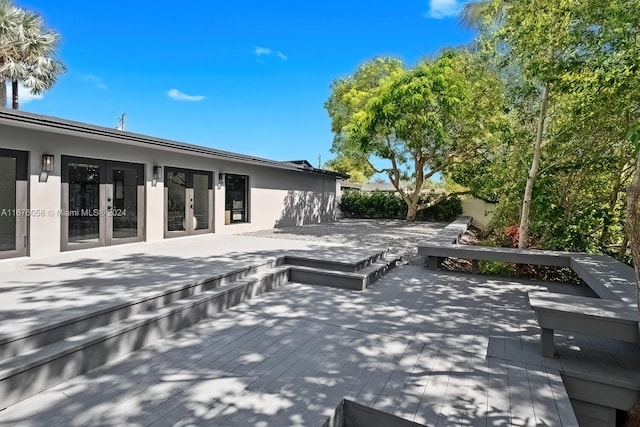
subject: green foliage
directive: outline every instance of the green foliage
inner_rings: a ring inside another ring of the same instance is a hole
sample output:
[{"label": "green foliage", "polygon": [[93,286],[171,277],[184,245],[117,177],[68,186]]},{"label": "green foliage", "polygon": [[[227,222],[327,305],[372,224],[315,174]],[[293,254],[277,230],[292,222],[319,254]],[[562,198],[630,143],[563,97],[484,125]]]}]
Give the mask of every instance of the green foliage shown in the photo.
[{"label": "green foliage", "polygon": [[[463,213],[461,200],[456,196],[450,196],[433,205],[417,212],[416,219],[423,221],[439,221],[441,222],[452,221]],[[426,199],[421,203],[427,203]]]},{"label": "green foliage", "polygon": [[[435,58],[421,61],[413,68],[406,68],[400,61],[390,58],[376,59],[361,66],[352,77],[333,82],[331,95],[325,106],[331,118],[335,136],[333,150],[338,153],[355,153],[366,158],[375,157],[386,160],[390,166],[379,171],[385,172],[407,206],[407,219],[413,220],[421,207],[420,191],[424,181],[439,172],[445,172],[479,150],[498,133],[495,129],[502,116],[499,80],[489,72],[469,52],[447,50]],[[402,188],[401,181],[411,181],[410,188]]]},{"label": "green foliage", "polygon": [[[19,81],[34,94],[39,94],[53,86],[57,79],[66,69],[63,63],[55,58],[56,51],[61,37],[55,32],[46,28],[44,21],[37,13],[16,7],[8,0],[0,0],[0,82],[0,104],[6,101],[6,80],[13,82],[14,91]],[[18,94],[14,92],[13,108],[18,109]],[[6,107],[5,103],[1,107]]]},{"label": "green foliage", "polygon": [[[516,276],[512,264],[503,262],[488,261],[478,260],[478,274],[506,277]],[[495,247],[498,243],[494,240],[480,240],[477,245]],[[499,246],[508,246],[507,239],[505,236],[500,235]]]},{"label": "green foliage", "polygon": [[513,268],[510,264],[502,262],[488,261],[479,261],[478,266],[478,270],[479,274],[486,275],[498,276],[503,277],[510,277],[515,276]]},{"label": "green foliage", "polygon": [[532,149],[539,112],[541,87],[549,86],[551,95],[542,135],[540,170],[532,192],[529,228],[532,245],[544,249],[577,250],[612,253],[624,242],[624,231],[630,221],[625,216],[627,189],[633,175],[638,144],[633,141],[634,130],[640,123],[640,46],[637,42],[640,31],[640,0],[570,0],[559,2],[532,2],[528,0],[486,0],[467,6],[462,20],[479,28],[476,55],[501,76],[506,95],[505,110],[509,122],[496,143],[487,145],[487,149],[450,172],[450,178],[464,185],[477,187],[474,192],[499,202],[492,224],[497,229],[519,223],[522,204],[522,195],[533,153]]},{"label": "green foliage", "polygon": [[376,191],[370,193],[366,193],[357,191],[349,191],[342,195],[339,205],[340,209],[345,216],[359,218],[402,218],[406,211],[406,205],[397,195],[388,192]]},{"label": "green foliage", "polygon": [[[393,193],[380,191],[375,191],[370,193],[354,191],[350,191],[343,194],[339,206],[342,212],[345,216],[357,218],[376,218],[399,219],[406,218],[407,210],[407,206],[402,199]],[[452,221],[462,213],[462,207],[460,199],[456,197],[447,197],[439,202],[418,212],[416,219],[424,221]],[[423,196],[421,202],[426,204],[430,201],[428,196]]]},{"label": "green foliage", "polygon": [[367,159],[353,155],[344,154],[340,154],[323,165],[324,169],[348,175],[351,182],[356,182],[363,183],[368,181],[375,172],[374,168],[369,164]]}]

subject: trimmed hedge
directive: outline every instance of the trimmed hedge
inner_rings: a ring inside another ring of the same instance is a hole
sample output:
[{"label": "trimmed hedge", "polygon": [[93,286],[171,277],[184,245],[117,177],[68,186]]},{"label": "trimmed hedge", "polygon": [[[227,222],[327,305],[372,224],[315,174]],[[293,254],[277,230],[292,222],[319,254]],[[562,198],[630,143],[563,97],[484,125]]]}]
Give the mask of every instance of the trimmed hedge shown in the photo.
[{"label": "trimmed hedge", "polygon": [[[345,217],[362,218],[405,219],[407,214],[407,205],[399,196],[394,193],[378,191],[369,192],[347,191],[342,197],[339,205],[340,209]],[[462,213],[462,205],[460,199],[455,197],[448,197],[435,205],[420,211],[417,213],[416,220],[427,221],[452,221]],[[419,203],[429,203],[430,197],[428,196],[422,196]]]}]

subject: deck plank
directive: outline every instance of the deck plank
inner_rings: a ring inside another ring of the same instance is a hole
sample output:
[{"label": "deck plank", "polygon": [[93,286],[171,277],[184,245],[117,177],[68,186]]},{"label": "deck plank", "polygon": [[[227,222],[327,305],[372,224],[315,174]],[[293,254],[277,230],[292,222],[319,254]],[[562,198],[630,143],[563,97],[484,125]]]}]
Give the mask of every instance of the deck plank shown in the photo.
[{"label": "deck plank", "polygon": [[526,371],[531,394],[537,396],[532,400],[535,419],[535,425],[558,426],[562,424],[549,379],[549,375],[545,368],[526,365]]},{"label": "deck plank", "polygon": [[[545,360],[536,355],[538,329],[532,325],[525,294],[540,287],[511,281],[452,275],[413,266],[400,266],[362,293],[291,283],[203,321],[125,359],[86,374],[0,413],[0,426],[45,426],[51,419],[62,425],[282,425],[319,426],[344,397],[418,423],[449,425],[485,425],[520,423],[530,420],[572,425],[570,405],[558,376],[551,378],[544,372],[567,361]],[[573,355],[578,369],[586,369],[568,345],[596,346],[598,342],[583,343],[566,336],[558,347]],[[621,357],[613,371],[634,365]],[[595,354],[611,363],[611,354]]]},{"label": "deck plank", "polygon": [[[242,352],[234,354],[233,358],[219,359],[203,368],[204,373],[213,369],[223,373],[229,378],[236,378],[243,386],[233,390],[234,395],[238,395],[254,381],[259,378],[275,363],[299,344],[303,346],[312,339],[321,330],[321,326],[317,324],[312,325],[307,336],[306,332],[308,327],[307,322],[294,321],[291,328],[281,328],[277,325],[271,328],[263,334],[268,337],[262,340],[259,344],[245,348]],[[180,400],[172,399],[171,403],[167,404],[163,403],[153,413],[154,421],[165,417],[169,414],[173,414],[168,418],[178,420],[184,417],[183,410],[188,408],[183,405],[180,409]],[[211,400],[207,401],[204,394],[199,395],[201,408],[206,408],[209,404],[217,403],[216,411],[220,410],[224,403],[229,404],[230,395],[228,394],[223,397],[217,394],[212,395]],[[260,358],[264,357],[263,363],[259,363],[241,373],[235,372],[237,368],[243,365],[243,360],[251,360],[256,357]],[[271,349],[268,353],[259,353],[260,347]],[[152,420],[145,419],[143,422],[147,423]],[[198,378],[193,383],[197,384]],[[193,411],[192,407],[187,410]],[[198,370],[197,375],[202,372]]]},{"label": "deck plank", "polygon": [[461,424],[463,422],[466,409],[466,404],[469,392],[469,381],[474,354],[462,351],[458,351],[453,356],[454,360],[450,370],[448,380],[441,407],[439,411],[436,426],[445,426]]},{"label": "deck plank", "polygon": [[401,394],[417,364],[423,349],[424,343],[413,342],[406,348],[405,352],[391,373],[381,392],[372,406],[376,409],[384,412],[393,413]]}]

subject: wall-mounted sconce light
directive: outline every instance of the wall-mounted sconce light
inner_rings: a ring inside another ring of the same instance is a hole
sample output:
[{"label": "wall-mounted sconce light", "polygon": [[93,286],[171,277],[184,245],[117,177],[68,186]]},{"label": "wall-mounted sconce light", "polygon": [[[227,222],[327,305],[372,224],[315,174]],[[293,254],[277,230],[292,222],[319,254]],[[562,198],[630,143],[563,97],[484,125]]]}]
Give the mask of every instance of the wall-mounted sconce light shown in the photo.
[{"label": "wall-mounted sconce light", "polygon": [[153,166],[153,176],[152,185],[155,186],[156,186],[157,182],[162,179],[162,167],[160,166]]},{"label": "wall-mounted sconce light", "polygon": [[218,189],[221,189],[222,186],[225,185],[225,173],[220,172],[218,175]]},{"label": "wall-mounted sconce light", "polygon": [[42,172],[53,172],[54,168],[54,155],[48,154],[43,154],[42,157]]},{"label": "wall-mounted sconce light", "polygon": [[42,170],[39,181],[42,182],[47,182],[48,178],[48,174],[54,170],[54,155],[48,154],[42,154]]}]

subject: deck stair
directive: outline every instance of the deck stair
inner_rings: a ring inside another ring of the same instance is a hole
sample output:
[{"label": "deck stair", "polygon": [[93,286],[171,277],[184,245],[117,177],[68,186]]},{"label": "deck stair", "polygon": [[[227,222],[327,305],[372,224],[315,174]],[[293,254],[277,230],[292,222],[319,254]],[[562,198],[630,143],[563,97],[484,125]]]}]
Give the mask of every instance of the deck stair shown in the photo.
[{"label": "deck stair", "polygon": [[116,303],[112,306],[86,315],[72,317],[56,323],[16,332],[10,336],[0,337],[0,410],[48,388],[122,357],[155,341],[260,294],[284,285],[289,281],[359,290],[363,290],[397,264],[399,258],[380,251],[351,261],[326,259],[300,255],[285,255],[189,284],[171,288],[137,301]]}]

